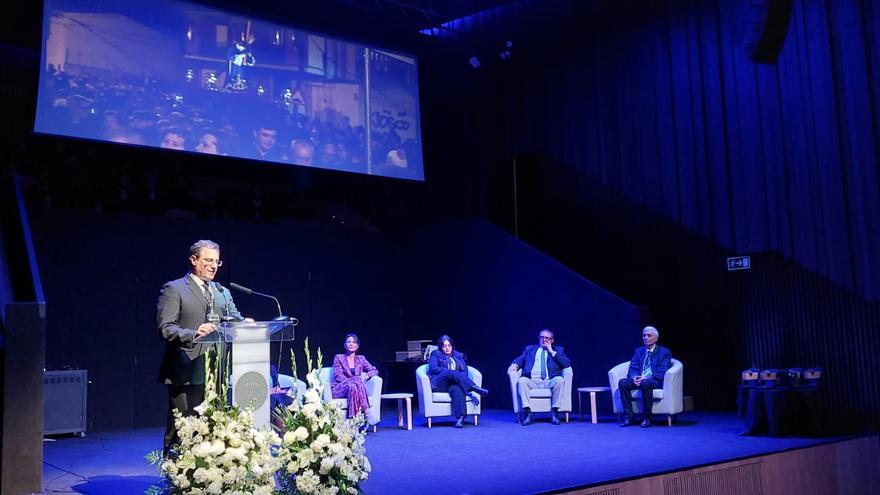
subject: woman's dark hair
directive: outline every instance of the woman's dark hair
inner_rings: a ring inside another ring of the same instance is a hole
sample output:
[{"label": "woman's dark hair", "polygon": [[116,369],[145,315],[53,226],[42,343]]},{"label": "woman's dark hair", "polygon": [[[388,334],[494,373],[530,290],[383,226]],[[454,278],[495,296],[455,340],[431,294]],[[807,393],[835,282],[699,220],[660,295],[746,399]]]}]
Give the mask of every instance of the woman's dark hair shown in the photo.
[{"label": "woman's dark hair", "polygon": [[449,342],[452,347],[454,352],[455,347],[454,342],[448,335],[442,335],[437,341],[437,346],[441,351],[442,353],[442,346],[444,341],[449,341]]},{"label": "woman's dark hair", "polygon": [[353,338],[358,345],[359,346],[360,345],[360,341],[357,335],[353,333],[349,333],[345,335],[343,342],[343,350],[346,350],[346,342],[349,338]]}]

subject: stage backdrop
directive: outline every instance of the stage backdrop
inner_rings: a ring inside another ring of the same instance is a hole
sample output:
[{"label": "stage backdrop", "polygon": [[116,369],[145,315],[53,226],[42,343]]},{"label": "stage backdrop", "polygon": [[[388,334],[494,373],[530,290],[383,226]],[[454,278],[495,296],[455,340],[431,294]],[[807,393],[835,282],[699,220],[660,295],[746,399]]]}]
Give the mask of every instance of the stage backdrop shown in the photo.
[{"label": "stage backdrop", "polygon": [[522,353],[524,346],[537,343],[539,329],[548,328],[554,331],[557,344],[563,346],[572,363],[575,386],[608,386],[607,371],[619,363],[630,359],[634,348],[641,343],[638,309],[528,245],[486,223],[474,221],[466,223],[454,223],[422,230],[409,237],[404,251],[409,258],[408,266],[422,265],[420,269],[408,271],[405,286],[412,288],[403,294],[406,308],[411,308],[404,321],[407,328],[422,324],[434,340],[444,333],[451,335],[459,349],[467,354],[469,363],[482,371],[485,385],[492,390],[485,403],[492,407],[511,407],[510,389],[505,370],[512,360]]},{"label": "stage backdrop", "polygon": [[[278,296],[286,313],[300,318],[295,346],[301,362],[303,337],[325,350],[325,365],[340,348],[343,334],[354,330],[361,336],[363,352],[376,363],[393,359],[394,351],[405,349],[407,339],[432,339],[448,331],[484,374],[491,390],[487,407],[508,408],[511,401],[505,371],[511,359],[536,338],[539,327],[552,327],[574,361],[576,384],[605,385],[607,368],[628,358],[638,342],[639,333],[636,309],[485,222],[422,228],[416,233],[354,233],[341,227],[311,223],[245,223],[90,213],[50,212],[33,218],[34,237],[48,301],[47,369],[84,368],[89,370],[89,427],[94,430],[162,425],[166,403],[164,387],[155,381],[163,344],[156,334],[155,305],[162,283],[187,273],[188,246],[197,239],[210,238],[220,243],[224,263],[217,280],[226,286],[231,281]],[[273,301],[235,293],[236,302],[243,313],[262,320],[276,315]],[[282,372],[289,367],[289,346],[282,351]]]}]

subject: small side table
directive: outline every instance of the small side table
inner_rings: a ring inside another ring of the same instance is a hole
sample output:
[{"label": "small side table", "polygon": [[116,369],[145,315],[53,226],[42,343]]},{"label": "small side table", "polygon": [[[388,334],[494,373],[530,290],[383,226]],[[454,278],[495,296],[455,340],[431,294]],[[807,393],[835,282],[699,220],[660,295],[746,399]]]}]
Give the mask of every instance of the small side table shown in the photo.
[{"label": "small side table", "polygon": [[598,387],[581,387],[577,389],[578,393],[578,397],[579,413],[581,421],[584,419],[583,414],[581,396],[582,398],[582,393],[588,392],[590,395],[591,417],[591,422],[596,425],[597,421],[597,412],[596,393],[610,391],[610,387],[604,386],[600,386]]},{"label": "small side table", "polygon": [[404,427],[404,403],[405,405],[406,421],[405,428],[408,430],[412,430],[412,407],[411,400],[414,394],[408,393],[390,393],[386,394],[382,394],[380,399],[396,399],[398,408],[398,427]]}]

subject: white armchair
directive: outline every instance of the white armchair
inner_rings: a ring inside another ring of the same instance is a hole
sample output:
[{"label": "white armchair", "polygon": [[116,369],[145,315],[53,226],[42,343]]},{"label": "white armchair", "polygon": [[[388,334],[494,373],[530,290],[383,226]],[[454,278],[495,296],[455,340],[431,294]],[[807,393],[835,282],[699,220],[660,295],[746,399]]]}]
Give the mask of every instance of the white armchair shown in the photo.
[{"label": "white armchair", "polygon": [[[668,425],[672,426],[673,416],[683,411],[683,364],[679,361],[672,358],[672,365],[665,373],[662,389],[654,389],[653,394],[653,401],[652,414],[667,414]],[[613,367],[608,373],[614,412],[619,415],[623,413],[623,409],[618,385],[620,380],[627,377],[630,360]],[[641,405],[641,391],[635,389],[632,394],[634,406],[633,412],[643,413]]]},{"label": "white armchair", "polygon": [[[563,388],[562,404],[558,412],[565,414],[565,421],[569,422],[572,409],[572,401],[573,371],[571,367],[563,368],[563,377],[565,381]],[[531,390],[529,397],[532,412],[551,412],[552,394],[550,388],[545,389],[535,389]],[[508,374],[511,390],[514,414],[515,413],[518,419],[522,410],[518,381],[522,374],[522,369],[516,371]]]},{"label": "white armchair", "polygon": [[[427,374],[428,365],[424,364],[416,369],[416,378],[419,400],[419,408],[420,412],[427,420],[428,429],[432,427],[432,418],[439,416],[449,416],[452,414],[451,407],[451,398],[449,394],[445,392],[433,392],[431,386],[430,380]],[[466,394],[466,415],[473,415],[474,425],[478,425],[478,417],[481,413],[481,406],[478,401],[475,405],[470,394]],[[482,386],[482,373],[475,368],[468,366],[468,377],[478,386]]]},{"label": "white armchair", "polygon": [[[381,411],[381,397],[383,381],[380,376],[374,376],[365,382],[365,386],[368,397],[369,407],[371,413],[378,423],[380,419]],[[332,367],[325,367],[320,369],[319,374],[319,379],[324,386],[322,399],[327,402],[332,401],[336,403],[343,411],[347,411],[348,405],[347,399],[339,398],[335,400],[332,396],[331,384],[334,378],[334,372]],[[375,424],[373,428],[374,433],[377,429]]]},{"label": "white armchair", "polygon": [[306,383],[301,380],[292,378],[292,376],[283,374],[278,374],[278,387],[285,389],[289,389],[288,395],[293,396],[298,402],[302,403],[302,398],[307,388]]}]

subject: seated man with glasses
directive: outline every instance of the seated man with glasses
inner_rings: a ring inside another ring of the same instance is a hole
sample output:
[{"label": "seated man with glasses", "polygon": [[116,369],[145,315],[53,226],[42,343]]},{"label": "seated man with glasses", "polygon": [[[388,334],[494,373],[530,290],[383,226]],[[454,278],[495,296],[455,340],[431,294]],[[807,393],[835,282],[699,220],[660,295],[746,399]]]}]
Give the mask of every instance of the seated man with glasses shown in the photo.
[{"label": "seated man with glasses", "polygon": [[166,346],[159,373],[159,381],[168,385],[168,407],[167,426],[164,441],[164,452],[166,457],[178,439],[174,423],[173,410],[178,409],[185,416],[195,415],[195,407],[204,401],[205,367],[205,353],[216,344],[210,343],[200,343],[198,339],[214,332],[223,317],[239,320],[244,319],[236,307],[228,290],[213,281],[221,264],[218,244],[209,240],[201,240],[191,245],[189,260],[192,269],[183,277],[166,283],[163,287],[157,303],[157,319],[159,335],[165,340]]},{"label": "seated man with glasses", "polygon": [[519,395],[525,416],[520,425],[529,426],[532,422],[529,391],[536,388],[551,388],[551,423],[555,425],[560,424],[558,410],[562,402],[564,382],[563,370],[571,365],[570,359],[565,355],[564,349],[560,346],[554,347],[554,333],[548,329],[542,329],[539,333],[538,344],[526,346],[521,356],[515,358],[508,369],[508,373],[514,373],[519,369],[523,370],[522,375],[518,380]]}]

